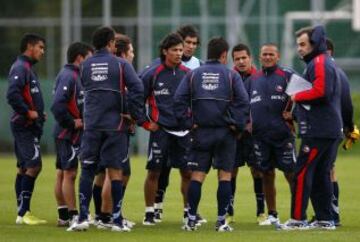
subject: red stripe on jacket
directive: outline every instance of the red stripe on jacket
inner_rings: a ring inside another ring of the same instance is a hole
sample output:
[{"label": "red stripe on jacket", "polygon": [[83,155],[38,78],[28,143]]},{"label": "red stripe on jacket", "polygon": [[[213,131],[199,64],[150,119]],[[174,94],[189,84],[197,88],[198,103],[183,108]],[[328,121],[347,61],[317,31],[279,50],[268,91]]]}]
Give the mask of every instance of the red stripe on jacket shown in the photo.
[{"label": "red stripe on jacket", "polygon": [[311,150],[308,159],[305,165],[302,170],[297,177],[297,182],[295,191],[296,191],[295,195],[294,214],[294,219],[299,220],[303,219],[302,218],[302,210],[303,200],[304,186],[304,182],[307,170],[310,164],[315,158],[318,153],[318,151],[316,148],[312,149]]},{"label": "red stripe on jacket", "polygon": [[295,95],[295,101],[305,101],[312,100],[323,97],[325,94],[325,54],[322,54],[314,58],[314,71],[315,75],[313,83],[313,87],[309,90],[304,91],[300,92]]}]

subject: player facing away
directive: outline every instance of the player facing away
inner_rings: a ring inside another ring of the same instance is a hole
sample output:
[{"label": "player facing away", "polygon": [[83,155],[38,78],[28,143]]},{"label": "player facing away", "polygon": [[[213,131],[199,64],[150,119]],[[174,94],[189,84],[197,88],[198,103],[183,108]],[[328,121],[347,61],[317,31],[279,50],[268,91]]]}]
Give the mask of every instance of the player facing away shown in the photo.
[{"label": "player facing away", "polygon": [[15,189],[18,209],[17,213],[16,224],[39,225],[47,222],[38,218],[31,214],[30,204],[36,180],[41,171],[42,165],[40,146],[40,141],[43,131],[43,126],[47,116],[44,112],[44,103],[38,77],[33,68],[36,63],[41,60],[45,52],[45,39],[37,34],[31,33],[27,33],[21,38],[20,49],[21,53],[11,67],[8,78],[9,85],[6,96],[7,100],[13,111],[13,113],[10,121],[11,131],[14,138],[14,148],[17,161],[17,173],[15,181]]},{"label": "player facing away", "polygon": [[[111,182],[108,175],[106,175],[105,168],[98,169],[98,175],[95,177],[95,181],[93,187],[93,197],[95,209],[95,214],[94,225],[99,229],[106,229],[112,226],[112,215],[111,217],[112,209]],[[116,41],[115,46],[114,54],[118,57],[122,58],[132,64],[134,57],[134,51],[131,40],[128,36],[122,34],[116,33],[115,38]],[[121,201],[123,202],[123,198],[125,194],[126,188],[131,174],[130,161],[128,161],[124,164],[128,164],[123,168],[123,190],[122,197]],[[135,224],[135,223],[123,217],[121,213],[123,224],[130,228],[132,228]],[[128,132],[129,136],[134,135],[135,131],[135,124],[130,124]],[[126,101],[126,97],[124,100],[124,115],[128,114]]]},{"label": "player facing away", "polygon": [[181,190],[183,197],[184,209],[187,209],[187,191],[190,180],[190,171],[187,166],[189,145],[190,141],[188,131],[182,131],[178,123],[173,110],[173,97],[180,82],[189,69],[181,64],[181,59],[183,52],[183,39],[177,33],[171,33],[162,40],[159,48],[160,52],[161,64],[151,66],[142,77],[145,92],[144,96],[148,105],[148,120],[143,126],[145,129],[150,131],[150,135],[148,151],[148,159],[146,167],[147,171],[147,175],[144,186],[145,206],[145,216],[143,222],[144,225],[155,225],[155,209],[154,207],[159,178],[162,170],[173,168],[178,168],[181,176]]},{"label": "player facing away", "polygon": [[[197,48],[200,44],[200,36],[197,29],[192,25],[182,25],[177,29],[176,33],[182,37],[184,46],[183,50],[183,54],[181,59],[184,66],[192,70],[198,67],[203,64],[201,60],[194,56]],[[162,220],[163,210],[163,203],[167,187],[169,183],[169,179],[171,167],[168,167],[161,170],[158,185],[158,189],[156,195],[154,207],[155,207],[155,221],[159,222]],[[197,219],[198,223],[207,223],[206,219],[202,218],[200,214],[197,214]],[[187,207],[184,210],[184,222],[187,218]]]},{"label": "player facing away", "polygon": [[[336,228],[334,224],[331,203],[333,192],[333,187],[330,178],[330,171],[336,157],[339,140],[342,136],[341,103],[341,89],[338,71],[334,62],[326,52],[325,30],[323,26],[303,28],[296,32],[297,51],[307,65],[304,74],[304,78],[313,84],[311,89],[299,92],[290,97],[296,104],[296,116],[299,126],[299,134],[301,138],[301,143],[296,165],[295,169],[294,188],[292,192],[291,205],[291,219],[278,228],[286,230],[316,228],[331,230]],[[308,226],[306,212],[309,199],[310,197],[315,213],[315,221]]]},{"label": "player facing away", "polygon": [[79,73],[81,64],[84,60],[92,55],[93,49],[90,45],[79,42],[75,42],[68,47],[67,54],[67,64],[65,64],[56,77],[54,92],[54,97],[51,109],[55,119],[54,132],[56,155],[56,170],[55,197],[57,201],[58,209],[58,226],[67,226],[75,222],[78,212],[76,207],[75,186],[75,182],[77,174],[78,162],[78,156],[80,145],[83,126],[82,118],[83,104],[83,90],[80,81]]},{"label": "player facing away", "polygon": [[[234,208],[236,188],[236,180],[238,172],[238,168],[245,165],[245,162],[249,166],[253,180],[254,191],[256,199],[256,210],[257,222],[260,223],[266,220],[266,216],[264,212],[264,198],[262,178],[262,174],[258,170],[254,169],[254,165],[255,159],[253,148],[251,133],[251,130],[249,130],[250,120],[249,121],[246,128],[238,139],[237,146],[236,156],[235,160],[234,169],[232,173],[231,184],[231,188],[232,193],[231,200],[228,210],[227,221],[229,223],[234,222]],[[234,70],[238,72],[242,79],[244,83],[250,76],[256,73],[256,69],[252,62],[252,58],[250,50],[248,46],[242,43],[240,43],[233,47],[232,52],[232,56],[234,64]]]},{"label": "player facing away", "polygon": [[218,217],[215,228],[219,232],[230,231],[234,230],[226,223],[225,218],[231,195],[231,175],[234,165],[236,146],[236,138],[240,132],[242,132],[248,119],[249,111],[248,95],[246,93],[242,80],[238,73],[226,67],[228,50],[229,48],[228,44],[223,38],[219,37],[210,40],[208,44],[208,59],[206,63],[200,67],[188,73],[182,81],[175,94],[175,112],[177,117],[183,128],[191,129],[191,154],[189,165],[192,170],[190,185],[188,191],[189,210],[188,221],[182,228],[188,231],[192,231],[197,229],[196,220],[196,216],[201,194],[201,188],[206,176],[212,165],[218,170],[218,186],[217,197],[218,209],[217,213]]},{"label": "player facing away", "polygon": [[[88,230],[89,224],[87,220],[90,200],[92,195],[92,187],[96,169],[99,165],[105,167],[107,173],[111,181],[111,191],[113,204],[112,217],[113,222],[112,231],[127,232],[131,229],[123,224],[121,213],[121,203],[123,188],[123,170],[128,160],[128,130],[129,122],[133,122],[133,120],[129,120],[129,116],[124,116],[123,103],[125,95],[125,87],[128,91],[128,96],[127,100],[130,116],[136,120],[143,115],[143,86],[141,82],[138,78],[131,64],[124,60],[113,55],[112,51],[115,47],[115,33],[113,29],[109,27],[101,27],[96,30],[93,35],[93,44],[96,50],[95,54],[83,62],[81,72],[81,80],[84,90],[84,132],[81,147],[80,159],[81,161],[81,174],[79,186],[79,193],[80,211],[78,221],[67,230],[70,231]],[[140,124],[145,121],[138,120]]]}]

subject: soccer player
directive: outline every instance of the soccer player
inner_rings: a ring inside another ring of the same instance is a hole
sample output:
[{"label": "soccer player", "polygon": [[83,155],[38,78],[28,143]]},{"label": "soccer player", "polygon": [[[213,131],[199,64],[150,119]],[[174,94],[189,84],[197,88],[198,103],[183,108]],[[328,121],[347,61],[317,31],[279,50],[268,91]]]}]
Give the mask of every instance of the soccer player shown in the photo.
[{"label": "soccer player", "polygon": [[[350,88],[350,84],[347,76],[341,68],[337,66],[337,69],[340,77],[341,83],[341,114],[343,122],[343,130],[346,137],[353,132],[355,127],[353,120],[353,106],[351,98]],[[337,179],[335,171],[335,165],[334,163],[331,170],[330,177],[333,187],[332,207],[332,211],[334,218],[334,222],[337,227],[341,225],[340,221],[339,200],[339,188]],[[326,40],[327,52],[332,58],[334,55],[334,45],[332,41],[327,38]]]},{"label": "soccer player", "polygon": [[[111,213],[112,209],[111,190],[111,183],[108,175],[105,174],[105,169],[100,169],[98,175],[96,176],[93,188],[93,195],[95,208],[95,224],[99,229],[103,229],[111,226]],[[131,40],[128,36],[117,33],[115,36],[116,43],[115,44],[116,49],[114,54],[117,56],[126,60],[132,64],[134,57],[134,50],[132,45]],[[126,190],[127,184],[130,178],[131,171],[130,166],[130,161],[128,161],[124,164],[129,164],[124,167],[123,172],[123,185],[122,202]],[[131,228],[136,224],[133,222],[128,220],[123,217],[123,224],[130,228]],[[129,130],[129,135],[134,135],[135,131],[135,125],[130,123]],[[127,113],[126,99],[124,99],[124,113]]]},{"label": "soccer player", "polygon": [[296,104],[296,116],[299,127],[300,136],[302,140],[295,170],[294,188],[292,193],[291,206],[291,218],[283,225],[279,228],[286,230],[297,229],[305,229],[309,228],[306,215],[309,198],[311,198],[312,203],[315,213],[315,220],[310,227],[331,230],[336,228],[334,224],[331,206],[331,202],[333,193],[333,188],[330,177],[330,171],[336,157],[339,140],[342,136],[341,104],[341,89],[338,71],[334,62],[326,52],[325,30],[323,26],[302,28],[296,32],[297,51],[307,65],[304,75],[305,79],[313,84],[311,89],[299,92],[290,97]]},{"label": "soccer player", "polygon": [[142,126],[147,130],[151,131],[150,135],[148,153],[148,159],[146,167],[148,171],[144,186],[145,200],[146,209],[145,210],[145,216],[143,222],[144,225],[155,225],[155,212],[154,207],[156,192],[158,189],[158,183],[160,174],[163,169],[168,169],[168,167],[179,168],[182,181],[181,184],[181,190],[183,197],[184,209],[187,209],[187,191],[190,179],[190,171],[187,166],[188,148],[190,143],[188,131],[181,131],[173,110],[173,97],[180,82],[189,69],[181,64],[181,59],[183,52],[183,39],[177,33],[171,33],[162,40],[159,48],[160,52],[161,63],[153,66],[148,69],[142,77],[145,92],[144,96],[148,104],[148,121]]},{"label": "soccer player", "polygon": [[191,182],[188,191],[189,210],[188,221],[182,228],[188,231],[197,230],[196,219],[197,210],[201,195],[201,188],[206,176],[212,164],[218,171],[218,180],[219,182],[217,194],[218,208],[218,219],[215,227],[217,231],[222,232],[234,230],[225,222],[226,211],[230,202],[231,192],[231,175],[234,165],[236,146],[236,136],[243,130],[248,119],[248,110],[249,106],[248,99],[243,83],[239,74],[225,66],[227,62],[227,56],[229,47],[227,42],[223,38],[219,37],[210,40],[208,44],[208,59],[206,63],[200,67],[188,73],[182,81],[175,94],[175,110],[176,116],[183,127],[187,129],[192,129],[192,133],[191,156],[189,165],[192,169]]},{"label": "soccer player", "polygon": [[[182,64],[191,70],[192,70],[202,65],[202,61],[194,56],[196,50],[200,43],[200,38],[199,34],[197,30],[194,26],[190,25],[183,25],[178,28],[176,32],[183,38],[184,47],[183,51],[182,60]],[[161,221],[163,212],[163,202],[167,187],[169,183],[170,167],[162,169],[159,179],[155,202],[154,207],[155,205],[155,221]],[[198,223],[207,223],[206,219],[202,218],[200,214],[197,214],[197,219]],[[184,214],[184,221],[187,217],[187,209],[185,209]]]},{"label": "soccer player", "polygon": [[78,161],[78,155],[81,139],[81,134],[83,126],[82,118],[83,92],[80,80],[79,72],[80,64],[87,58],[91,56],[93,51],[92,47],[87,44],[79,42],[75,42],[68,47],[67,54],[67,63],[62,69],[56,77],[54,93],[54,98],[51,110],[54,115],[56,121],[54,130],[56,153],[56,172],[55,195],[58,206],[58,226],[66,226],[75,221],[78,214],[76,207],[75,188],[75,182],[77,173]]},{"label": "soccer player", "polygon": [[259,59],[263,69],[251,76],[247,81],[246,85],[250,100],[251,118],[253,143],[255,158],[254,168],[262,173],[263,177],[263,185],[265,197],[268,209],[268,216],[266,220],[259,222],[259,225],[269,225],[279,223],[279,220],[276,205],[275,168],[277,168],[284,172],[287,181],[291,184],[295,162],[295,138],[292,126],[283,116],[283,113],[291,110],[292,103],[289,96],[285,92],[289,80],[293,72],[278,65],[280,58],[280,54],[277,45],[272,43],[267,43],[261,46]]},{"label": "soccer player", "polygon": [[[112,215],[113,222],[112,231],[126,232],[131,230],[125,225],[123,225],[121,214],[121,205],[123,182],[123,176],[122,171],[128,160],[128,132],[129,122],[133,122],[133,118],[141,124],[146,120],[138,120],[143,114],[143,86],[141,82],[138,78],[131,64],[124,60],[113,55],[112,52],[115,48],[115,33],[113,29],[109,27],[101,27],[96,30],[93,35],[93,44],[96,50],[95,54],[83,62],[81,73],[81,81],[84,88],[85,97],[84,100],[84,132],[81,147],[81,152],[80,156],[82,168],[79,187],[80,212],[78,222],[69,228],[68,231],[88,230],[89,224],[87,220],[94,176],[98,165],[105,167],[107,174],[111,181],[111,190],[113,205]],[[128,90],[128,94],[127,99],[129,112],[132,118],[125,117],[123,113],[123,102],[125,95],[125,86]]]},{"label": "soccer player", "polygon": [[30,204],[36,180],[42,168],[42,162],[40,148],[40,141],[43,131],[43,125],[46,119],[46,115],[44,112],[44,103],[38,77],[33,68],[36,63],[41,60],[45,52],[45,39],[37,34],[31,33],[27,33],[21,38],[20,49],[21,53],[11,67],[8,78],[9,84],[7,92],[7,101],[13,110],[13,114],[10,121],[12,133],[14,137],[14,146],[18,169],[15,182],[15,187],[18,211],[16,220],[16,224],[38,225],[46,223],[46,221],[38,218],[31,214],[30,209]]},{"label": "soccer player", "polygon": [[[257,220],[259,223],[265,220],[266,218],[264,211],[264,197],[262,179],[262,174],[257,170],[253,167],[255,157],[254,156],[252,140],[251,135],[251,130],[247,130],[245,129],[237,143],[237,149],[234,169],[232,173],[231,184],[232,191],[231,202],[228,208],[228,212],[227,223],[234,222],[234,203],[236,188],[236,180],[238,172],[238,167],[244,166],[246,162],[250,168],[253,179],[254,188],[254,192],[256,196],[256,212]],[[234,64],[234,70],[238,72],[242,78],[243,82],[244,82],[252,75],[256,73],[256,69],[252,62],[252,58],[250,50],[248,46],[242,43],[240,43],[233,47],[232,52],[232,57]]]}]

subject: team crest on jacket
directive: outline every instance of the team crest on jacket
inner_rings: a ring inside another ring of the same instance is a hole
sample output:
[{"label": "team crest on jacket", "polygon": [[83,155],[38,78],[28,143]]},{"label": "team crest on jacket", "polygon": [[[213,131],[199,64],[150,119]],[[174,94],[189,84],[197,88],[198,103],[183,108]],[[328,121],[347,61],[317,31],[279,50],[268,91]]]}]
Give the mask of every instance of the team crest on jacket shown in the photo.
[{"label": "team crest on jacket", "polygon": [[303,150],[304,153],[309,153],[310,151],[310,147],[307,145],[305,145],[302,150]]},{"label": "team crest on jacket", "polygon": [[275,88],[276,91],[279,92],[283,92],[283,87],[281,85],[277,85]]},{"label": "team crest on jacket", "polygon": [[217,89],[219,86],[219,73],[203,73],[202,76],[202,88],[206,90],[211,91]]}]

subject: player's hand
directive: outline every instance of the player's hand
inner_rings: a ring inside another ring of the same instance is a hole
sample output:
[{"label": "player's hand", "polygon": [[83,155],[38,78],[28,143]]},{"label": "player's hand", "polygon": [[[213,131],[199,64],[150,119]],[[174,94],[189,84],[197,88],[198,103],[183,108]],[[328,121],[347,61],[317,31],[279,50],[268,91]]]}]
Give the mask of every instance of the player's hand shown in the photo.
[{"label": "player's hand", "polygon": [[250,135],[252,132],[252,123],[250,122],[248,123],[247,123],[245,127],[245,131],[249,133]]},{"label": "player's hand", "polygon": [[82,119],[74,119],[74,128],[77,129],[82,129],[83,128],[83,124]]},{"label": "player's hand", "polygon": [[291,101],[295,102],[295,95],[291,95],[291,97],[290,95]]},{"label": "player's hand", "polygon": [[154,132],[158,130],[159,129],[159,125],[157,123],[150,121],[150,122],[148,126],[148,130]]},{"label": "player's hand", "polygon": [[282,117],[283,115],[284,120],[288,121],[293,120],[292,113],[287,111],[285,111],[282,113]]},{"label": "player's hand", "polygon": [[130,114],[121,114],[121,118],[122,116],[125,120],[129,121],[130,124],[135,124],[136,122],[131,116]]},{"label": "player's hand", "polygon": [[48,117],[46,112],[43,112],[43,117],[45,122],[47,120],[47,116]]},{"label": "player's hand", "polygon": [[39,116],[37,111],[29,110],[26,115],[28,119],[32,120],[36,120],[35,119],[39,118]]}]

